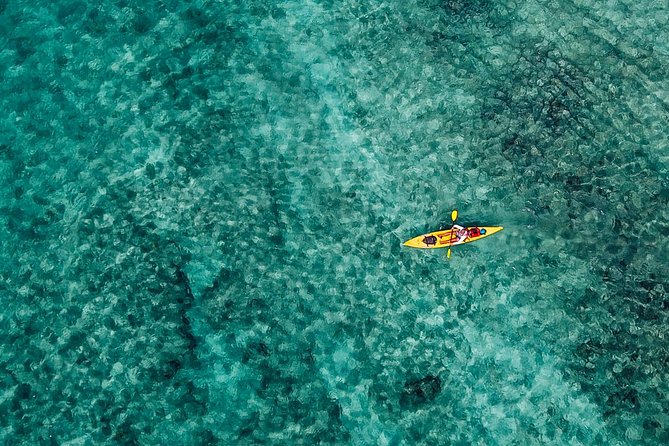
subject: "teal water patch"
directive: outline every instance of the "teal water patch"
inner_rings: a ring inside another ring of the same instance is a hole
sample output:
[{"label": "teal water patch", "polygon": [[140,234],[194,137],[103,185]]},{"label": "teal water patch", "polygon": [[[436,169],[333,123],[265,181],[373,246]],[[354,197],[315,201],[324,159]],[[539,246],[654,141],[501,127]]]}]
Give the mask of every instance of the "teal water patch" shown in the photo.
[{"label": "teal water patch", "polygon": [[[667,127],[667,12],[663,6],[619,2],[495,3],[428,0],[401,2],[282,2],[278,3],[198,2],[44,3],[0,2],[0,174],[6,187],[0,191],[2,330],[0,419],[2,444],[444,444],[665,444],[669,438],[664,339],[667,319]],[[441,252],[403,249],[403,240],[450,224],[451,209],[459,208],[461,224],[504,225],[505,230],[486,240],[454,249],[450,262]]]}]

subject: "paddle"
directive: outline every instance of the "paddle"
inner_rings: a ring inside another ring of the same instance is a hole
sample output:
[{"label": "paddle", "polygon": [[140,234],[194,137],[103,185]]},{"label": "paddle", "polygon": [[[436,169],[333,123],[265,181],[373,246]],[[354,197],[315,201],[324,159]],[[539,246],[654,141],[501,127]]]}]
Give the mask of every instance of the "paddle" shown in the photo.
[{"label": "paddle", "polygon": [[[458,215],[458,211],[457,210],[453,210],[451,216],[451,217],[453,224],[451,228],[451,232],[453,228]],[[447,258],[450,259],[451,255],[451,249],[449,246],[447,253]],[[451,239],[452,237],[452,232],[451,234]]]}]

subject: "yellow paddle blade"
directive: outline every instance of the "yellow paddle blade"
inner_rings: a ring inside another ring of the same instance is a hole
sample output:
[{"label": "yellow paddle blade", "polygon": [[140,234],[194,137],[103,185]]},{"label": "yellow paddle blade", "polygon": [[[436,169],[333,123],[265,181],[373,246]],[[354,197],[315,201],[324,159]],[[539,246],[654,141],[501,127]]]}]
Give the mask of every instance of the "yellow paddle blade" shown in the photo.
[{"label": "yellow paddle blade", "polygon": [[451,216],[452,221],[455,221],[456,220],[458,215],[458,211],[457,210],[453,210]]},{"label": "yellow paddle blade", "polygon": [[451,249],[449,248],[447,252],[447,258],[449,258],[450,260],[451,254]]}]

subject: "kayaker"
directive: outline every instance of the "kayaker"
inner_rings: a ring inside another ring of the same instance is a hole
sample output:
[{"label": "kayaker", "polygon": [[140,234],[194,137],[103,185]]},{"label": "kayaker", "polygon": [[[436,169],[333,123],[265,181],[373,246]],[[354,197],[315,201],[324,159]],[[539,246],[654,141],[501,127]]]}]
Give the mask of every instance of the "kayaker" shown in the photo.
[{"label": "kayaker", "polygon": [[459,225],[453,225],[453,229],[457,230],[456,234],[458,238],[458,240],[454,243],[458,244],[464,242],[469,236],[469,230]]}]

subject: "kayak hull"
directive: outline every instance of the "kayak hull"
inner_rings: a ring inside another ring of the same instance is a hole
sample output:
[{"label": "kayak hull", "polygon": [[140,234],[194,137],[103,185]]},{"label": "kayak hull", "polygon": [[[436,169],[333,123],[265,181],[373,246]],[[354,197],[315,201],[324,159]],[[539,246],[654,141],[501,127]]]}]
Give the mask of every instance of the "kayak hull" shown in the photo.
[{"label": "kayak hull", "polygon": [[474,226],[466,228],[473,234],[458,244],[458,238],[456,234],[457,229],[451,229],[436,231],[421,235],[413,238],[403,243],[404,246],[422,249],[435,249],[442,248],[464,244],[471,243],[490,236],[502,230],[503,226]]}]

